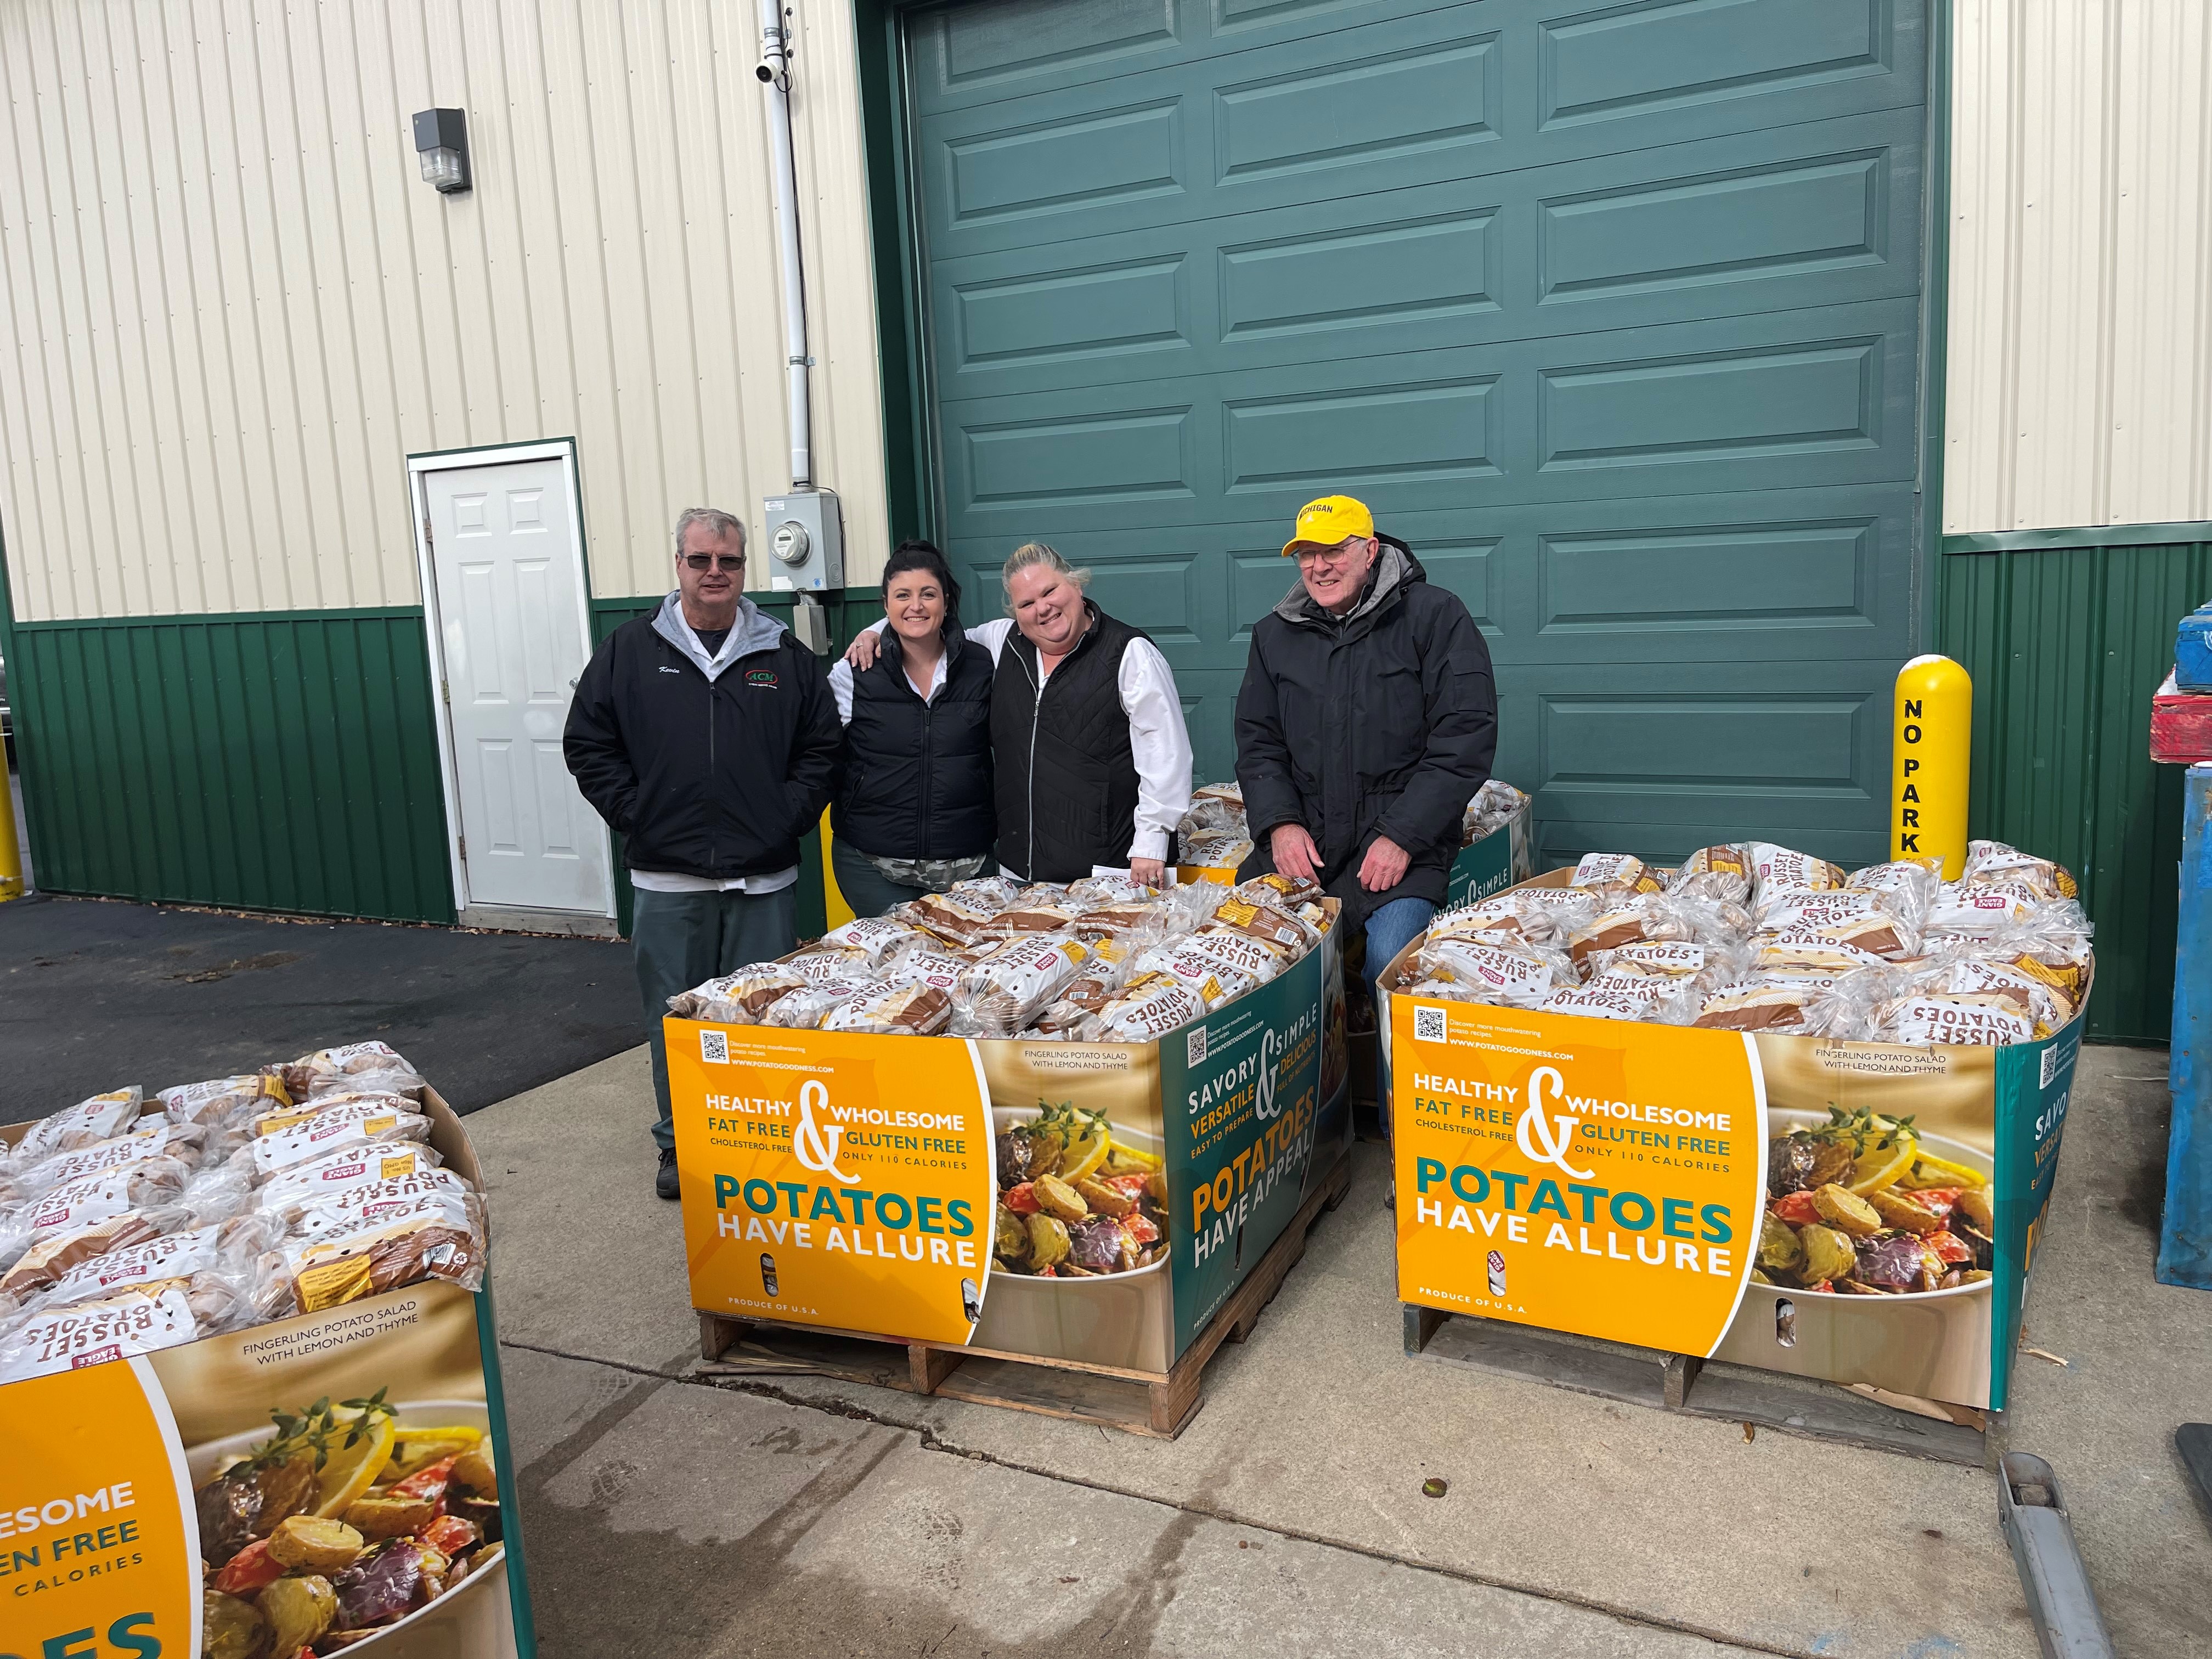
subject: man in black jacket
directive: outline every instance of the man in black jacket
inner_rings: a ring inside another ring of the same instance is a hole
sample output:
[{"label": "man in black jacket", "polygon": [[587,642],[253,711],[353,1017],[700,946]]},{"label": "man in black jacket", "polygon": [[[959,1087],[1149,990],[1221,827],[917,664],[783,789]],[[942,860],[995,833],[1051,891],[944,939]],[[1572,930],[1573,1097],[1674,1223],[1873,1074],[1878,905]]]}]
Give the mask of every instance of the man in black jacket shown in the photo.
[{"label": "man in black jacket", "polygon": [[1343,925],[1364,930],[1367,984],[1425,927],[1443,899],[1467,804],[1489,775],[1497,738],[1496,700],[1488,648],[1460,599],[1432,585],[1405,544],[1376,533],[1369,508],[1341,495],[1308,503],[1283,554],[1297,559],[1301,579],[1255,627],[1237,708],[1237,772],[1255,851],[1239,877],[1270,871],[1316,878],[1344,902]]},{"label": "man in black jacket", "polygon": [[597,650],[577,684],[564,735],[564,757],[584,796],[624,841],[635,898],[632,937],[652,1054],[660,1164],[655,1191],[668,1200],[678,1196],[664,1030],[667,999],[706,980],[793,949],[800,838],[815,826],[840,781],[842,730],[820,660],[742,595],[744,527],[730,514],[696,507],[683,514],[676,528],[678,588],[653,616],[623,623]]}]

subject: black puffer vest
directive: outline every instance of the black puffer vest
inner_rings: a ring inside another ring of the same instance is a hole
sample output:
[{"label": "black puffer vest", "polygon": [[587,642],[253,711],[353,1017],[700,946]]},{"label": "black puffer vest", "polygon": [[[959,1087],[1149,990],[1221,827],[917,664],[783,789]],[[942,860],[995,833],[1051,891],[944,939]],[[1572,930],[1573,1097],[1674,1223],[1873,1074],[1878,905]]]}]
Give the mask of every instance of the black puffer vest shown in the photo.
[{"label": "black puffer vest", "polygon": [[1040,684],[1036,647],[1017,629],[1008,635],[996,677],[992,702],[991,733],[994,757],[1000,867],[1033,881],[1067,882],[1087,877],[1094,866],[1122,867],[1128,864],[1139,791],[1127,715],[1121,703],[1118,681],[1122,656],[1131,641],[1149,636],[1108,616],[1086,599],[1091,625],[1075,649]]},{"label": "black puffer vest", "polygon": [[834,833],[859,850],[882,858],[933,860],[966,858],[990,852],[995,832],[991,745],[993,665],[987,649],[963,639],[947,664],[945,682],[933,702],[925,702],[906,678],[896,636],[886,629],[882,649],[873,666],[853,677],[852,718],[846,729],[846,782],[831,813]]}]

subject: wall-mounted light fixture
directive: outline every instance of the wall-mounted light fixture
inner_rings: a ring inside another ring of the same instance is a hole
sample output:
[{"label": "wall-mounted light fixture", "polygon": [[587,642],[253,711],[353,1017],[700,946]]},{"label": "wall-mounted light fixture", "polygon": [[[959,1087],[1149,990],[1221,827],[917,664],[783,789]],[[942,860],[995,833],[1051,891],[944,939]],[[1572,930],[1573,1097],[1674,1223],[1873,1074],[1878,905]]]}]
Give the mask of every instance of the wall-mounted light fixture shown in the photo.
[{"label": "wall-mounted light fixture", "polygon": [[436,108],[414,113],[413,131],[422,178],[443,194],[466,192],[471,186],[464,110]]}]

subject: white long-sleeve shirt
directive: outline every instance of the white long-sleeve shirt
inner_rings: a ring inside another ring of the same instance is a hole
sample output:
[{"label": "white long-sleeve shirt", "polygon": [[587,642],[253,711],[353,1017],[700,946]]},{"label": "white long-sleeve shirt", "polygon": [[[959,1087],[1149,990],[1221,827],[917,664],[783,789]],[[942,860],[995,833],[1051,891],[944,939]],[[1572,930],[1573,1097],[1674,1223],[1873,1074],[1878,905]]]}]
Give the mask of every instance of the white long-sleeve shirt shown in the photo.
[{"label": "white long-sleeve shirt", "polygon": [[[1189,806],[1194,755],[1173,672],[1157,646],[1142,638],[1131,641],[1121,659],[1117,682],[1121,706],[1129,718],[1133,760],[1139,782],[1130,857],[1166,860],[1173,831]],[[989,651],[995,668],[1016,623],[1003,617],[966,629],[966,637]],[[830,684],[842,720],[850,723],[853,692],[853,669],[841,658],[830,672]],[[926,701],[931,701],[945,684],[947,660],[941,656]],[[879,633],[887,624],[879,619],[869,630]]]}]

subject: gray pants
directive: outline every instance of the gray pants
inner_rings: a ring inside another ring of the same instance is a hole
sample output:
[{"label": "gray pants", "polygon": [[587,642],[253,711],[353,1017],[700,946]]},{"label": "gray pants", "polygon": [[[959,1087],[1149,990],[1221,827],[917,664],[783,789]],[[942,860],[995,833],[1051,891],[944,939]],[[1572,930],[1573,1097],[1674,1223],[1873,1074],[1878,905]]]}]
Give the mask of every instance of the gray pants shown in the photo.
[{"label": "gray pants", "polygon": [[843,841],[833,840],[831,847],[832,868],[841,893],[856,917],[871,917],[883,915],[895,906],[919,897],[933,890],[893,882]]},{"label": "gray pants", "polygon": [[665,1150],[674,1144],[664,1026],[669,997],[750,963],[782,956],[795,947],[795,887],[769,894],[726,893],[669,893],[635,890],[632,936],[636,974],[648,1030],[658,1117],[653,1131],[655,1142]]}]

